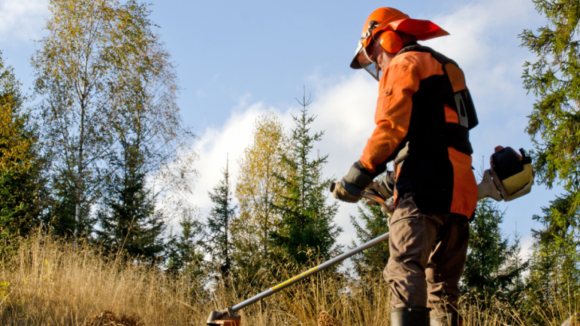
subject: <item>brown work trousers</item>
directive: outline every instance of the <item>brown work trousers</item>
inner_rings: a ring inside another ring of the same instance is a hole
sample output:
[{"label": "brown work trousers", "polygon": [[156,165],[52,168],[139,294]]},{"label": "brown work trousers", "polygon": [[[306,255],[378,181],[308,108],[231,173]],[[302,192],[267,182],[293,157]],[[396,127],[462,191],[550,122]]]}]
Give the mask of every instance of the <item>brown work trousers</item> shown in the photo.
[{"label": "brown work trousers", "polygon": [[416,206],[411,195],[407,193],[400,201],[390,221],[390,257],[384,275],[391,289],[391,304],[393,308],[414,307],[426,307],[433,308],[432,312],[453,311],[457,308],[459,293],[458,284],[464,269],[469,238],[469,220],[464,216],[453,214],[424,214]]}]

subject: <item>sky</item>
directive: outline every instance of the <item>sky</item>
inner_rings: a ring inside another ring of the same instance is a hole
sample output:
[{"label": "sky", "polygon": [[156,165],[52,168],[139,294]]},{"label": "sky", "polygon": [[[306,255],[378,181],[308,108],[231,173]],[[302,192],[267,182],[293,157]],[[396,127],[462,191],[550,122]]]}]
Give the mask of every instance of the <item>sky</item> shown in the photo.
[{"label": "sky", "polygon": [[[197,138],[190,147],[198,156],[195,166],[199,174],[194,191],[187,199],[199,209],[200,218],[206,216],[211,204],[206,193],[218,183],[228,156],[233,180],[237,176],[239,156],[250,142],[254,120],[268,110],[277,113],[288,131],[293,127],[292,117],[300,108],[295,99],[302,97],[304,88],[313,101],[308,112],[317,116],[312,130],[325,130],[324,138],[313,150],[330,156],[324,171],[327,177],[341,178],[361,155],[364,146],[373,129],[378,84],[369,74],[348,68],[364,23],[368,15],[378,7],[387,6],[399,9],[414,18],[432,20],[452,35],[422,43],[455,60],[464,71],[479,117],[480,125],[471,132],[476,171],[482,166],[488,167],[489,157],[496,145],[530,149],[532,143],[524,130],[535,99],[522,88],[523,62],[535,60],[533,54],[521,46],[517,36],[525,29],[535,29],[546,22],[535,10],[531,0],[441,1],[345,1],[329,0],[280,2],[276,1],[202,1],[151,0],[151,17],[176,66],[181,90],[179,102],[184,124],[191,127]],[[44,21],[49,14],[47,0],[0,0],[0,48],[7,63],[13,66],[26,91],[30,92],[34,78],[29,60],[38,46],[35,41],[42,38]],[[531,194],[509,203],[500,203],[500,208],[506,212],[502,230],[507,236],[517,231],[521,234],[525,253],[531,242],[531,230],[542,227],[531,218],[563,190],[559,187],[548,189],[541,185],[535,185]],[[338,240],[342,244],[350,244],[355,235],[348,216],[356,213],[356,205],[341,203],[335,222],[344,229]]]}]

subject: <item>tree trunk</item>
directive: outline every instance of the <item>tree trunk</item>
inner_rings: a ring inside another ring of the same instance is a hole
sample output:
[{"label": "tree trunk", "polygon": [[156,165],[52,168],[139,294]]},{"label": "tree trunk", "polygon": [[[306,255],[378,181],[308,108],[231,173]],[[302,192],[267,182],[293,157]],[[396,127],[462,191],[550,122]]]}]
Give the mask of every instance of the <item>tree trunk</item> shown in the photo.
[{"label": "tree trunk", "polygon": [[75,214],[76,232],[78,236],[81,236],[80,206],[81,202],[82,190],[81,186],[83,177],[83,158],[84,134],[85,114],[86,108],[84,102],[85,101],[81,101],[81,119],[79,141],[78,162],[77,177],[75,193]]}]

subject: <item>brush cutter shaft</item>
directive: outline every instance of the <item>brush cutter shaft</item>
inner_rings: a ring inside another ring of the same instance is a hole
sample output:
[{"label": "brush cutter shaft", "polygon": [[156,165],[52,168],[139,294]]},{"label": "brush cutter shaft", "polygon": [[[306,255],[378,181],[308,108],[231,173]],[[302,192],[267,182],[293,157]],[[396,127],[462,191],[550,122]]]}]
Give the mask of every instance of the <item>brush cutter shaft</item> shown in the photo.
[{"label": "brush cutter shaft", "polygon": [[[236,314],[239,310],[288,287],[303,279],[340,262],[352,256],[378,244],[388,239],[390,233],[386,233],[350,251],[332,259],[284,282],[236,305],[230,307],[222,311],[212,311],[208,318],[207,325],[215,326],[218,325],[229,325],[240,326],[240,316]],[[379,194],[369,191],[364,191],[362,197],[374,202],[387,209],[386,201]],[[331,192],[334,185],[332,183]]]},{"label": "brush cutter shaft", "polygon": [[252,304],[279,291],[292,285],[301,280],[325,269],[342,261],[375,245],[388,239],[390,233],[386,233],[350,251],[332,259],[307,271],[296,276],[270,289],[265,291],[230,308],[233,312],[236,312],[243,308]]}]

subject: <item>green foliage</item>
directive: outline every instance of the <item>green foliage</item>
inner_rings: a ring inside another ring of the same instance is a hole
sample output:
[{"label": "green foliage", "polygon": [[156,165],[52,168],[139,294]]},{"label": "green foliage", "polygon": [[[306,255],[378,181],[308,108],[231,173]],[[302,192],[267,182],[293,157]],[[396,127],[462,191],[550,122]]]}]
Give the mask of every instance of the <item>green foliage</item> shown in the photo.
[{"label": "green foliage", "polygon": [[537,98],[530,116],[527,131],[535,143],[535,168],[537,180],[551,188],[554,183],[562,184],[566,192],[552,201],[549,207],[543,208],[544,215],[533,216],[544,226],[542,230],[534,231],[535,242],[529,284],[543,300],[549,301],[561,295],[562,287],[575,290],[579,284],[578,230],[580,221],[578,213],[580,206],[580,45],[578,38],[580,15],[580,7],[577,1],[567,0],[533,0],[538,12],[547,18],[548,24],[535,31],[525,29],[520,36],[522,45],[538,56],[536,62],[526,62],[523,75],[524,87]]},{"label": "green foliage", "polygon": [[530,270],[529,287],[537,293],[541,293],[542,300],[551,300],[557,298],[568,298],[571,294],[562,290],[571,287],[575,288],[580,282],[580,257],[579,253],[580,247],[578,225],[574,224],[578,219],[578,211],[570,209],[573,196],[563,195],[550,202],[550,206],[543,208],[544,216],[537,215],[533,218],[543,224],[543,230],[533,230],[535,240],[533,257]]},{"label": "green foliage", "polygon": [[5,238],[17,235],[27,236],[36,228],[40,226],[43,210],[47,201],[44,176],[45,160],[40,156],[39,148],[38,135],[28,115],[23,108],[24,97],[21,93],[19,83],[14,75],[13,68],[5,66],[0,52],[0,237]]},{"label": "green foliage", "polygon": [[167,271],[172,274],[182,273],[188,277],[193,281],[195,280],[199,281],[203,275],[204,259],[202,250],[202,237],[204,233],[204,225],[193,218],[191,211],[185,212],[179,223],[181,230],[181,234],[176,236],[172,236],[167,246],[169,248],[167,255],[168,258]]},{"label": "green foliage", "polygon": [[2,231],[1,237],[16,235],[26,236],[41,225],[41,213],[37,206],[39,203],[38,199],[39,191],[35,171],[16,171],[18,169],[0,170],[0,227]]},{"label": "green foliage", "polygon": [[228,279],[229,272],[232,266],[232,261],[231,256],[233,252],[233,245],[230,237],[231,233],[230,226],[231,221],[234,217],[236,207],[232,205],[230,182],[229,165],[227,163],[226,168],[223,172],[223,179],[214,187],[213,192],[208,192],[213,205],[207,220],[208,237],[205,246],[212,255],[212,258],[219,267],[220,276],[224,280]]},{"label": "green foliage", "polygon": [[[56,173],[52,173],[50,186],[51,186],[53,200],[51,200],[49,210],[45,219],[45,223],[53,234],[65,237],[79,237],[86,238],[91,237],[95,226],[98,221],[97,217],[90,213],[94,203],[92,202],[77,202],[75,199],[77,195],[76,190],[71,181],[76,180],[74,174],[66,170],[61,170]],[[76,163],[76,157],[68,157],[66,164],[73,167]],[[99,195],[101,190],[99,188]]]},{"label": "green foliage", "polygon": [[300,115],[293,117],[296,125],[292,132],[292,140],[293,144],[290,155],[282,155],[282,163],[286,166],[288,171],[286,175],[277,175],[284,185],[286,193],[276,207],[280,211],[282,218],[281,223],[271,237],[274,244],[283,255],[293,259],[300,264],[304,264],[316,258],[326,259],[340,251],[340,247],[335,247],[336,239],[342,230],[332,222],[338,208],[337,202],[330,205],[326,203],[328,188],[332,180],[323,178],[322,171],[328,156],[318,157],[314,159],[310,158],[314,144],[322,139],[323,132],[311,134],[310,125],[315,120],[315,116],[308,116],[307,106],[311,103],[304,98],[300,103],[303,107]]},{"label": "green foliage", "polygon": [[165,228],[165,224],[161,216],[155,213],[150,191],[145,188],[145,180],[144,165],[138,147],[133,144],[127,144],[122,157],[115,157],[111,158],[118,167],[112,177],[108,177],[107,190],[108,196],[104,199],[104,204],[98,215],[101,229],[97,231],[98,239],[111,251],[116,253],[123,252],[129,256],[149,261],[155,260],[163,250],[161,235]]},{"label": "green foliage", "polygon": [[519,256],[519,237],[510,246],[508,238],[503,236],[500,229],[505,213],[499,210],[497,204],[486,198],[480,201],[476,209],[474,219],[470,225],[470,235],[468,255],[462,281],[463,292],[471,291],[492,296],[497,290],[510,295],[516,290],[521,290],[518,282],[524,269],[527,267],[527,263],[521,263]]},{"label": "green foliage", "polygon": [[580,203],[580,195],[578,195],[580,158],[578,153],[580,148],[580,114],[578,106],[580,99],[580,61],[579,42],[574,39],[578,30],[578,24],[580,17],[580,10],[577,2],[568,0],[534,0],[537,10],[549,19],[549,25],[539,28],[537,33],[526,29],[520,36],[523,45],[539,57],[535,63],[526,62],[523,76],[525,88],[538,98],[535,104],[526,130],[534,140],[536,145],[535,170],[540,181],[551,187],[557,179],[563,181],[565,189],[573,193],[571,204],[577,208]]},{"label": "green foliage", "polygon": [[[74,236],[77,227],[81,229],[81,234],[86,234],[92,232],[94,224],[97,222],[95,218],[91,218],[83,219],[83,223],[79,225],[75,220],[75,208],[74,195],[71,193],[72,189],[63,184],[63,180],[54,176],[51,184],[52,196],[57,199],[50,202],[50,205],[43,221],[52,234],[66,238],[69,238]],[[80,208],[86,210],[86,205],[84,205]]]},{"label": "green foliage", "polygon": [[[388,216],[381,211],[381,207],[376,205],[370,206],[365,205],[358,207],[359,216],[357,217],[351,215],[350,220],[355,229],[359,241],[359,245],[367,242],[390,231],[389,226]],[[368,275],[379,275],[386,266],[389,258],[389,242],[385,241],[360,253],[352,258],[357,274],[361,277]],[[351,249],[354,249],[358,244],[354,240]]]}]

